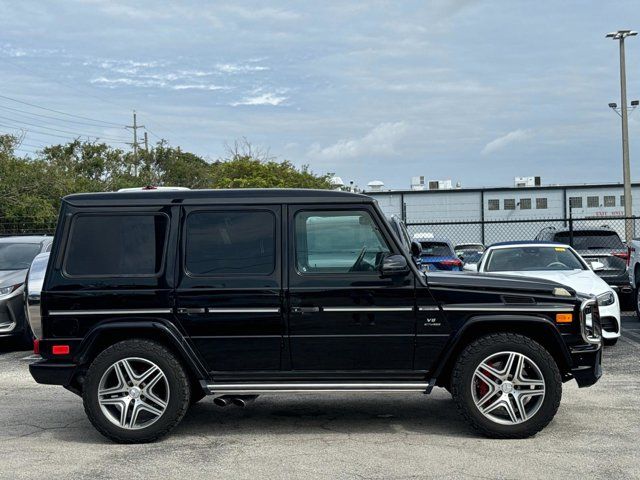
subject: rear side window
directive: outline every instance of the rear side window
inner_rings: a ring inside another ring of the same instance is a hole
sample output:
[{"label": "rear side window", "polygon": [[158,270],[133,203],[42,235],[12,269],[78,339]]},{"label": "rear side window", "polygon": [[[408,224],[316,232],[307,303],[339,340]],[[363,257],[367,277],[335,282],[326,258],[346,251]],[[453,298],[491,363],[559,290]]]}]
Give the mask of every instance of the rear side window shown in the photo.
[{"label": "rear side window", "polygon": [[110,276],[114,277],[129,276],[157,276],[162,270],[167,232],[168,218],[162,214],[135,214],[113,215],[94,214],[88,215],[81,214],[74,217],[66,250],[66,257],[64,263],[64,271],[67,276],[86,276],[93,277]]},{"label": "rear side window", "polygon": [[276,220],[273,213],[265,211],[228,211],[226,212],[200,212],[192,213],[187,217],[186,228],[186,251],[185,266],[189,274],[197,276],[212,276],[232,274],[257,275],[271,275],[275,269]]}]

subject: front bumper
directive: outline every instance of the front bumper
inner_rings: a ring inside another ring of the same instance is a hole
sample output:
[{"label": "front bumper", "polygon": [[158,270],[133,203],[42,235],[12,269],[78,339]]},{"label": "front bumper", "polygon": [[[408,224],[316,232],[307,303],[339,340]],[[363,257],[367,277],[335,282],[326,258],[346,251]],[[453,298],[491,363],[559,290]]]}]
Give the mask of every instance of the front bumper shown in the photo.
[{"label": "front bumper", "polygon": [[620,337],[621,333],[621,318],[620,305],[617,294],[613,304],[606,306],[599,306],[600,320],[602,328],[602,337],[606,339],[614,339]]},{"label": "front bumper", "polygon": [[570,372],[580,388],[591,386],[597,382],[602,375],[602,369],[601,365],[602,357],[602,349],[600,345],[591,345],[587,346],[574,347],[571,351],[573,366]]},{"label": "front bumper", "polygon": [[0,338],[17,336],[22,335],[27,327],[27,323],[23,297],[24,287],[20,287],[19,289],[7,296],[0,298]]}]

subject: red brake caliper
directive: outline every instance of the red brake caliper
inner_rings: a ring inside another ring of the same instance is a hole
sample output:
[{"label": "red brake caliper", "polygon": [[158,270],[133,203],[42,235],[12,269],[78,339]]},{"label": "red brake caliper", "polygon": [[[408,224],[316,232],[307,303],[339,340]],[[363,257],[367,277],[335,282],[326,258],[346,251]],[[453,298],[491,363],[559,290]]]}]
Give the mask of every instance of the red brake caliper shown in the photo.
[{"label": "red brake caliper", "polygon": [[[477,387],[478,398],[481,399],[489,392],[489,386],[486,382],[478,380]],[[487,371],[484,372],[489,376],[491,376],[491,374]],[[494,366],[491,364],[489,364],[490,367]]]}]

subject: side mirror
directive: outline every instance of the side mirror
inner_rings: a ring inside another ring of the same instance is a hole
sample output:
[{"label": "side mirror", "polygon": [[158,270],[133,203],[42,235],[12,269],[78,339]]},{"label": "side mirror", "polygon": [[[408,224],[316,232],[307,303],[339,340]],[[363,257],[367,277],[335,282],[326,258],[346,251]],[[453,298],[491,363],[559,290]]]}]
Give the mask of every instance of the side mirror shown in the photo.
[{"label": "side mirror", "polygon": [[422,252],[422,248],[420,243],[416,241],[412,241],[411,244],[411,252],[412,256],[416,258],[420,256]]},{"label": "side mirror", "polygon": [[605,269],[605,265],[602,263],[598,261],[593,261],[595,262],[591,262],[591,267],[592,271],[596,272],[598,271],[602,271]]},{"label": "side mirror", "polygon": [[407,274],[410,270],[405,257],[402,255],[390,255],[385,257],[380,268],[380,272],[383,277],[389,277]]},{"label": "side mirror", "polygon": [[473,272],[478,272],[478,264],[473,263],[463,264],[463,269],[464,271]]}]

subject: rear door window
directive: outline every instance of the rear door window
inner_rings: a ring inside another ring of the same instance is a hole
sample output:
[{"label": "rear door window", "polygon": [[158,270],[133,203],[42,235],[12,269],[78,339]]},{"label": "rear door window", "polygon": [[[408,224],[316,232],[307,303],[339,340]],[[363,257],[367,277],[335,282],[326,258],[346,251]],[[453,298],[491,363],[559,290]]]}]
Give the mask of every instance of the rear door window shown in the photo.
[{"label": "rear door window", "polygon": [[164,260],[164,254],[168,228],[168,217],[163,214],[124,214],[120,215],[98,214],[80,214],[73,217],[64,263],[65,275],[73,277],[88,277],[156,276],[161,272]]},{"label": "rear door window", "polygon": [[185,266],[188,273],[194,276],[213,276],[234,274],[247,275],[270,275],[275,271],[276,248],[276,217],[271,211],[247,211],[232,210],[228,211],[208,211],[191,213],[187,218],[186,227],[186,241]]}]

